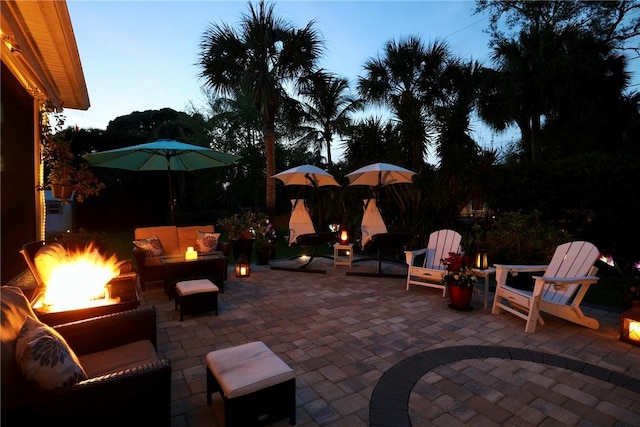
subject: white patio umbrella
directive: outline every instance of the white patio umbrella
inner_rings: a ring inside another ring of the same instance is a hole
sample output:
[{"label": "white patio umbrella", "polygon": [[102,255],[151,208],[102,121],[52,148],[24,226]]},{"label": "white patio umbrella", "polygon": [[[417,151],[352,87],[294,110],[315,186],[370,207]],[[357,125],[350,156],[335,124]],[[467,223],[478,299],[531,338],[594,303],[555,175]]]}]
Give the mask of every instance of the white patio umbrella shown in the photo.
[{"label": "white patio umbrella", "polygon": [[[363,236],[363,244],[377,237],[377,269],[374,276],[400,277],[396,274],[387,274],[382,272],[382,266],[381,247],[404,246],[411,238],[411,233],[403,232],[386,233],[386,227],[377,207],[380,188],[393,184],[412,183],[413,177],[416,173],[396,165],[385,163],[375,163],[358,169],[346,175],[350,181],[348,186],[363,185],[371,187],[374,195],[375,206],[369,202],[365,203],[365,211],[361,228]],[[363,273],[347,272],[348,275],[360,275],[369,276],[371,273]],[[378,229],[380,232],[371,232],[370,229]]]},{"label": "white patio umbrella", "polygon": [[285,185],[297,185],[317,187],[326,186],[340,186],[340,185],[331,174],[320,168],[312,165],[303,165],[294,167],[274,175],[272,177],[280,180]]},{"label": "white patio umbrella", "polygon": [[358,185],[365,185],[373,187],[380,187],[394,184],[405,183],[412,183],[413,177],[416,173],[395,165],[386,163],[375,163],[358,169],[346,175],[349,180],[349,186]]},{"label": "white patio umbrella", "polygon": [[172,223],[175,224],[174,215],[173,188],[172,189],[171,171],[190,171],[230,165],[242,157],[224,153],[205,147],[188,144],[173,140],[162,139],[153,142],[115,149],[102,152],[93,153],[82,156],[91,166],[140,171],[147,171],[166,170],[168,175],[171,217]]},{"label": "white patio umbrella", "polygon": [[[283,182],[285,186],[297,185],[302,186],[311,186],[317,191],[319,187],[328,186],[335,186],[340,187],[340,185],[331,174],[320,168],[312,165],[305,164],[300,166],[294,167],[279,173],[272,176],[272,178],[276,178]],[[322,205],[318,204],[319,215],[320,221],[322,218]]]}]

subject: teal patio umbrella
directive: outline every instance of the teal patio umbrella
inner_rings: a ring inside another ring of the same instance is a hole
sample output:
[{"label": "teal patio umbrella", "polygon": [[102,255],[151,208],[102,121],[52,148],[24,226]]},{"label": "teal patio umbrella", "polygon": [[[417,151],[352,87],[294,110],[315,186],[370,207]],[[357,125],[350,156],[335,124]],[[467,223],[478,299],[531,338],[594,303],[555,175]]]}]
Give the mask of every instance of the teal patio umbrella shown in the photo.
[{"label": "teal patio umbrella", "polygon": [[168,176],[171,218],[172,224],[175,224],[173,192],[171,176],[171,171],[191,171],[215,167],[228,166],[239,160],[240,156],[224,153],[205,147],[188,144],[173,140],[163,139],[153,142],[89,154],[82,156],[90,165],[95,166],[137,171],[156,171],[167,170]]}]

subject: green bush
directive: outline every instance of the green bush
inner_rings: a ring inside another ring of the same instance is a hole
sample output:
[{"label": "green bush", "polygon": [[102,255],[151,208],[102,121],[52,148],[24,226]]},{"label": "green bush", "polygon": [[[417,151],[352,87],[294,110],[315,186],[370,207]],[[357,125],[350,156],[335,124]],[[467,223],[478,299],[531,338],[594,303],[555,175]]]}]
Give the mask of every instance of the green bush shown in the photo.
[{"label": "green bush", "polygon": [[482,246],[486,248],[492,263],[533,264],[544,264],[548,263],[558,245],[571,240],[569,233],[563,230],[557,230],[553,223],[542,219],[540,212],[536,211],[530,213],[516,212],[508,212],[501,214],[486,232],[481,241]]}]

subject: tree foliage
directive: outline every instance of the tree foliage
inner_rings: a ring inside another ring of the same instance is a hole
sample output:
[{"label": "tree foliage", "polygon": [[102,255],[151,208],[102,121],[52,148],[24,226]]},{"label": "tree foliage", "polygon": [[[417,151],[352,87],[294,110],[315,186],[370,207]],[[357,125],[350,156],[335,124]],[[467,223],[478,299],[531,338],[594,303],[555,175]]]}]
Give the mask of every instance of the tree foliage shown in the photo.
[{"label": "tree foliage", "polygon": [[262,120],[266,163],[266,202],[268,211],[274,215],[276,207],[275,182],[270,177],[275,174],[276,118],[281,113],[284,100],[289,98],[285,86],[300,77],[314,72],[316,63],[322,52],[323,46],[312,20],[303,29],[296,29],[288,22],[274,14],[274,5],[261,0],[256,6],[249,2],[249,12],[242,15],[238,29],[223,23],[211,25],[202,36],[199,64],[202,69],[200,76],[205,80],[206,85],[222,95],[230,95],[241,93],[249,95]]}]

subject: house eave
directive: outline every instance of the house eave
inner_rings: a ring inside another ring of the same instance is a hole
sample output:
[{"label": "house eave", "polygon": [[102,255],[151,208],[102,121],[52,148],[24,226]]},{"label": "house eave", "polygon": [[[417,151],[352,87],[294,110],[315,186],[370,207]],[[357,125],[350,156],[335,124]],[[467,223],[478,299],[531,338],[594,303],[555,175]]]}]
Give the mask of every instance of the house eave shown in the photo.
[{"label": "house eave", "polygon": [[35,98],[42,101],[49,100],[59,109],[64,108],[86,110],[91,106],[77,46],[66,2],[60,1],[1,1],[1,59],[30,94]]}]

